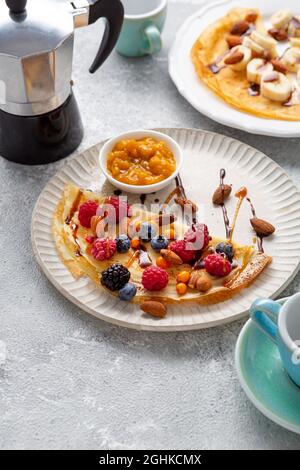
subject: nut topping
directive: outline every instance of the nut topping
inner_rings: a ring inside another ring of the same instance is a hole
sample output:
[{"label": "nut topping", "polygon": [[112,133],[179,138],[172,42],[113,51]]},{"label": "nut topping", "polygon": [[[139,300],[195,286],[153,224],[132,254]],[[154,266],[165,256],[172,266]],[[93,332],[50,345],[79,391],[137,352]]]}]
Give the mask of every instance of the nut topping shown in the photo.
[{"label": "nut topping", "polygon": [[192,272],[188,286],[193,289],[197,289],[200,292],[207,292],[212,286],[212,281],[210,277],[206,272],[205,270],[198,270]]},{"label": "nut topping", "polygon": [[236,35],[240,36],[244,34],[249,28],[249,24],[247,21],[243,20],[244,21],[240,21],[233,25],[233,26],[230,32],[232,35]]},{"label": "nut topping", "polygon": [[255,23],[258,17],[258,15],[255,11],[248,13],[245,19],[246,22],[251,23]]},{"label": "nut topping", "polygon": [[218,205],[222,205],[229,196],[231,194],[232,188],[230,185],[224,184],[224,186],[219,186],[216,190],[212,198],[213,204]]},{"label": "nut topping", "polygon": [[160,251],[160,255],[169,263],[175,265],[182,265],[183,263],[182,259],[175,253],[173,251],[165,249],[163,249]]},{"label": "nut topping", "polygon": [[274,59],[270,61],[273,66],[275,71],[279,72],[284,74],[287,73],[287,69],[283,63],[278,59]]},{"label": "nut topping", "polygon": [[140,307],[142,311],[155,317],[157,317],[162,318],[166,316],[167,310],[166,306],[162,303],[157,301],[148,300],[143,302]]},{"label": "nut topping", "polygon": [[180,197],[176,198],[175,197],[175,202],[180,206],[183,208],[186,206],[188,207],[189,205],[191,208],[193,213],[197,212],[198,210],[198,208],[196,204],[190,200]]},{"label": "nut topping", "polygon": [[273,225],[266,221],[262,219],[258,219],[256,216],[249,220],[253,228],[257,235],[263,237],[267,237],[271,235],[275,232],[275,228]]},{"label": "nut topping", "polygon": [[244,57],[244,55],[243,53],[239,51],[236,51],[230,54],[225,58],[224,63],[227,65],[231,65],[236,64],[242,61]]},{"label": "nut topping", "polygon": [[288,35],[286,30],[282,28],[280,29],[275,28],[271,28],[268,32],[268,34],[272,36],[272,37],[278,41],[284,41],[288,39]]},{"label": "nut topping", "polygon": [[226,40],[230,49],[239,45],[242,45],[242,38],[238,36],[234,35],[230,35],[228,36],[227,36]]}]

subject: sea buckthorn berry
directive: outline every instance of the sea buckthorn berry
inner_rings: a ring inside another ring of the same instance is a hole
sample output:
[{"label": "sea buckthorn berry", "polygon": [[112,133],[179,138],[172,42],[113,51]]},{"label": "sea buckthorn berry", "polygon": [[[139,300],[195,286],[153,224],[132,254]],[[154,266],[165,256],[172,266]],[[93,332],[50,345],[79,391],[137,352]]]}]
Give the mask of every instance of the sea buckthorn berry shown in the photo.
[{"label": "sea buckthorn berry", "polygon": [[176,285],[176,290],[179,295],[184,295],[187,291],[187,285],[183,283],[180,283]]},{"label": "sea buckthorn berry", "polygon": [[131,248],[136,250],[140,248],[140,240],[138,239],[132,239],[131,242]]},{"label": "sea buckthorn berry", "polygon": [[190,279],[190,272],[186,271],[181,271],[177,276],[177,282],[180,283],[188,284],[188,283]]},{"label": "sea buckthorn berry", "polygon": [[156,265],[161,268],[166,269],[171,266],[169,264],[161,255],[160,257],[158,257],[156,261]]}]

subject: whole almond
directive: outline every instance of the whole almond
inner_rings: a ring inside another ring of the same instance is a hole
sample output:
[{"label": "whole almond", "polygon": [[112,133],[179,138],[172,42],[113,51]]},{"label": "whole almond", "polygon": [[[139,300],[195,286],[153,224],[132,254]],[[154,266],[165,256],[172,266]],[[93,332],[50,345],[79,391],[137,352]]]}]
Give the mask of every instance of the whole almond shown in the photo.
[{"label": "whole almond", "polygon": [[229,185],[225,184],[223,187],[219,186],[214,193],[212,200],[215,205],[220,205],[224,203],[226,199],[230,196],[232,189],[233,188]]},{"label": "whole almond", "polygon": [[203,270],[197,270],[192,272],[190,278],[188,286],[193,289],[197,289],[200,292],[207,292],[212,286],[212,282],[209,276],[206,272],[206,271],[202,269]]},{"label": "whole almond", "polygon": [[275,232],[275,227],[271,224],[265,220],[254,217],[255,218],[250,219],[250,222],[253,228],[257,235],[263,237],[267,237],[271,235]]},{"label": "whole almond", "polygon": [[183,197],[177,197],[179,198],[175,198],[175,202],[183,208],[190,206],[192,211],[194,213],[198,211],[198,208],[196,204],[190,200],[182,198]]},{"label": "whole almond", "polygon": [[288,35],[286,30],[284,29],[271,28],[268,32],[268,34],[272,36],[272,37],[278,41],[284,41],[288,39]]},{"label": "whole almond", "polygon": [[242,38],[238,36],[234,35],[228,35],[226,39],[228,45],[230,49],[237,46],[242,44]]},{"label": "whole almond", "polygon": [[142,311],[152,316],[161,318],[165,317],[167,313],[167,309],[165,305],[163,303],[156,301],[149,300],[142,303],[141,303],[140,307]]},{"label": "whole almond", "polygon": [[175,253],[173,251],[165,249],[163,249],[160,251],[160,255],[169,263],[173,265],[182,265],[183,263],[182,259]]},{"label": "whole almond", "polygon": [[227,65],[231,65],[236,64],[242,61],[244,57],[244,55],[243,53],[239,51],[235,51],[230,54],[225,58],[224,63]]},{"label": "whole almond", "polygon": [[249,28],[249,24],[247,21],[243,20],[242,20],[233,25],[233,26],[230,32],[232,35],[236,35],[240,36],[246,32]]},{"label": "whole almond", "polygon": [[253,12],[248,13],[245,18],[245,21],[249,23],[255,23],[258,17],[258,14],[257,13],[253,11]]},{"label": "whole almond", "polygon": [[203,270],[199,271],[199,276],[196,283],[196,287],[198,291],[203,292],[207,292],[212,286],[212,281],[208,274]]},{"label": "whole almond", "polygon": [[284,74],[287,73],[287,69],[283,63],[278,59],[274,59],[270,61],[273,66],[275,71],[279,72]]}]

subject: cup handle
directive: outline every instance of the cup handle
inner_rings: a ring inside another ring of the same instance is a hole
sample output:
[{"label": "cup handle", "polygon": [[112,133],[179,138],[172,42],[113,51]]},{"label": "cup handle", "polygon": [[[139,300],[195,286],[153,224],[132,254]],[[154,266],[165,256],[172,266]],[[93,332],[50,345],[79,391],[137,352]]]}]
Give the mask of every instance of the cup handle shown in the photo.
[{"label": "cup handle", "polygon": [[276,343],[277,341],[277,333],[278,329],[277,325],[278,317],[281,306],[280,304],[276,302],[269,299],[256,299],[252,304],[250,308],[250,314],[251,318],[256,324],[264,333],[268,335],[271,340]]},{"label": "cup handle", "polygon": [[158,28],[154,25],[150,25],[145,28],[144,33],[148,41],[148,46],[145,51],[146,52],[150,54],[158,53],[162,48],[162,43],[161,34]]}]

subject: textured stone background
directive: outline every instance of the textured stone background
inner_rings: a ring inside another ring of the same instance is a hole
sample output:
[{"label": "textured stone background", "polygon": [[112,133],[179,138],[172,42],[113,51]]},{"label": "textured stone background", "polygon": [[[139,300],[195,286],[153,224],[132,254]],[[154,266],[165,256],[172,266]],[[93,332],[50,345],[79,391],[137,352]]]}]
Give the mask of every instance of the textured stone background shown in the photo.
[{"label": "textured stone background", "polygon": [[[33,257],[30,240],[30,223],[33,206],[41,190],[62,163],[32,169],[10,163],[0,158],[1,215],[0,238],[2,256],[0,274],[0,448],[139,449],[185,448],[230,449],[300,449],[300,437],[284,430],[269,421],[252,406],[239,386],[233,363],[235,341],[244,322],[236,323],[206,331],[172,334],[141,333],[118,328],[89,317],[61,296],[40,271]],[[164,49],[158,56],[134,60],[124,59],[115,52],[97,74],[89,76],[88,69],[100,38],[101,28],[99,24],[76,33],[76,48],[74,68],[75,89],[83,117],[86,134],[81,150],[118,132],[132,128],[168,126],[204,128],[234,137],[257,147],[285,168],[300,187],[299,139],[288,140],[253,136],[218,125],[192,109],[177,92],[168,75],[167,55],[177,29],[185,18],[198,9],[200,1],[171,0],[168,19],[164,35]],[[284,294],[290,294],[298,290],[300,280],[299,276]]]}]

